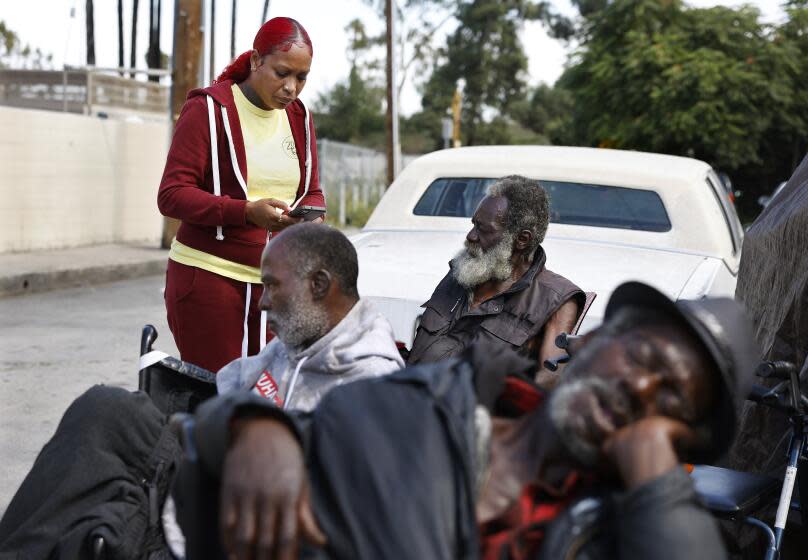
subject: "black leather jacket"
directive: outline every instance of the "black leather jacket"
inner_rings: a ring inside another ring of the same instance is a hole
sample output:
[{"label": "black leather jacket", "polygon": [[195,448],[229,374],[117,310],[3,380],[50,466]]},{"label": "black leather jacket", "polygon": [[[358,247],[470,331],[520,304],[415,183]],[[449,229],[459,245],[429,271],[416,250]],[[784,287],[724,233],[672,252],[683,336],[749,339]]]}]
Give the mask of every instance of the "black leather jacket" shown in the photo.
[{"label": "black leather jacket", "polygon": [[585,294],[581,289],[565,278],[545,268],[546,256],[542,247],[538,247],[531,265],[525,274],[507,290],[487,300],[472,310],[468,310],[468,292],[455,280],[451,270],[441,281],[428,301],[422,305],[424,309],[408,360],[409,365],[437,361],[458,355],[473,342],[478,343],[483,342],[518,351],[543,332],[546,322],[565,302],[573,298],[577,301],[580,310],[584,308]]}]

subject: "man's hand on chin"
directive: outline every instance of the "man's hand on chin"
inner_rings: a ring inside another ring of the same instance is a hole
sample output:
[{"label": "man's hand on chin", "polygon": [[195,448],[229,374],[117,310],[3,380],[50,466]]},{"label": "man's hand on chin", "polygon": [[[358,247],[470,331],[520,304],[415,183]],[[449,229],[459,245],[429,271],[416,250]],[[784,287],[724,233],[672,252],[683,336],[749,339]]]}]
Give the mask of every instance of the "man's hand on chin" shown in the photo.
[{"label": "man's hand on chin", "polygon": [[680,463],[676,450],[690,446],[695,442],[696,436],[693,430],[683,422],[662,416],[652,416],[630,424],[620,429],[607,439],[603,445],[603,453],[616,469],[627,489],[635,488],[670,471]]},{"label": "man's hand on chin", "polygon": [[299,444],[287,426],[275,420],[250,418],[235,423],[233,441],[225,459],[221,492],[221,528],[223,545],[230,559],[296,559],[298,538],[304,538],[317,545],[323,546],[327,540],[315,521],[308,498],[308,486],[302,452]]}]

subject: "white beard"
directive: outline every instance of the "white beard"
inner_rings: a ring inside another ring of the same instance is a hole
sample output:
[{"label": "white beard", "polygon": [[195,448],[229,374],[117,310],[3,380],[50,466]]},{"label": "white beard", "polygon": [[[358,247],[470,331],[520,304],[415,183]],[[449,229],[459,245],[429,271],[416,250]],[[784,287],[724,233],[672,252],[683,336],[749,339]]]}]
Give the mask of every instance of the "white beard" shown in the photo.
[{"label": "white beard", "polygon": [[292,350],[297,351],[304,349],[304,344],[317,340],[328,332],[328,316],[324,306],[318,305],[305,295],[302,288],[294,294],[282,309],[268,311],[267,318],[273,322],[273,330],[282,343]]},{"label": "white beard", "polygon": [[562,443],[572,456],[584,466],[591,467],[597,464],[599,457],[599,449],[580,436],[575,426],[578,413],[571,405],[580,390],[584,390],[592,383],[599,383],[599,379],[577,379],[559,385],[551,394],[549,405],[550,418],[558,433]]},{"label": "white beard", "polygon": [[505,280],[512,275],[513,267],[511,260],[514,236],[509,233],[505,233],[499,243],[485,252],[477,245],[470,245],[467,240],[463,247],[452,260],[452,273],[456,281],[466,289],[472,289],[490,280]]}]

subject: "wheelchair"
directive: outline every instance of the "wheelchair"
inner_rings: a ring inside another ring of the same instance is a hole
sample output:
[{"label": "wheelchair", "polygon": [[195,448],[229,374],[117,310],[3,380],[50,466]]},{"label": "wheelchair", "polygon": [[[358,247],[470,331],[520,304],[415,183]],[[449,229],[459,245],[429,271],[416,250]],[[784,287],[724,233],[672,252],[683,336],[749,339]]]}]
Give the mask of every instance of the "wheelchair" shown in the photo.
[{"label": "wheelchair", "polygon": [[[799,530],[802,558],[808,553],[808,533],[805,503],[808,498],[808,415],[808,398],[801,389],[799,372],[795,364],[783,361],[768,361],[760,364],[755,372],[758,377],[777,380],[778,384],[772,388],[754,384],[747,399],[761,406],[767,406],[787,416],[790,424],[790,439],[785,472],[781,478],[704,465],[695,465],[692,475],[696,490],[707,507],[716,517],[744,523],[755,527],[765,534],[768,543],[764,555],[764,560],[777,560],[781,558],[781,549],[787,524],[793,518],[790,528]],[[774,504],[778,505],[774,523],[766,523],[758,517],[762,507]]]},{"label": "wheelchair", "polygon": [[147,324],[143,327],[140,345],[140,364],[138,378],[138,389],[148,394],[158,409],[168,416],[178,413],[193,413],[200,403],[216,395],[215,373],[190,363],[177,359],[152,348],[159,334],[153,325]]},{"label": "wheelchair", "polygon": [[[217,394],[215,379],[215,373],[157,350],[152,347],[158,336],[158,331],[152,324],[146,324],[142,330],[140,344],[140,356],[138,376],[138,390],[145,392],[158,409],[167,417],[174,419],[183,415],[193,413],[198,405]],[[108,556],[107,545],[103,537],[96,537],[91,544],[92,560],[105,560]]]}]

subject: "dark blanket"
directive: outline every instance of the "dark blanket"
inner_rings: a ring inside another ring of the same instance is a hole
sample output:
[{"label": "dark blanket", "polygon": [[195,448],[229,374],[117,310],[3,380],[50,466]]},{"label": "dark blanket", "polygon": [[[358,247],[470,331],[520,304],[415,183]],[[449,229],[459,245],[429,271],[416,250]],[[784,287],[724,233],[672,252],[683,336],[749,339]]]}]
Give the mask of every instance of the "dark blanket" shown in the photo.
[{"label": "dark blanket", "polygon": [[105,559],[161,558],[166,554],[159,516],[159,508],[166,496],[168,483],[176,460],[181,451],[176,439],[167,427],[165,417],[144,393],[133,393],[119,388],[96,386],[74,401],[64,415],[53,438],[43,448],[0,522],[0,559],[92,559],[92,543],[97,536],[106,540]]},{"label": "dark blanket", "polygon": [[[744,303],[755,324],[758,343],[762,351],[761,359],[788,360],[802,366],[808,354],[808,260],[804,257],[808,243],[808,157],[807,155],[783,189],[770,203],[746,232],[735,298]],[[740,415],[738,434],[727,458],[727,466],[738,470],[782,476],[786,462],[786,452],[789,441],[789,422],[782,413],[747,402]],[[763,557],[765,545],[759,532],[750,528],[733,524],[725,527],[733,536],[739,547],[735,557],[754,559]],[[774,518],[776,504],[772,504],[756,515],[765,520]],[[789,542],[797,533],[787,530],[783,549],[786,559],[793,543]],[[777,382],[757,380],[762,384],[771,386]],[[807,390],[803,371],[803,391]]]},{"label": "dark blanket", "polygon": [[[478,548],[474,507],[475,452],[468,443],[474,441],[474,419],[476,403],[470,366],[453,362],[424,365],[379,378],[357,381],[331,390],[311,413],[292,412],[286,417],[300,438],[306,454],[314,513],[330,542],[325,550],[303,550],[302,558],[432,559],[477,557]],[[174,489],[179,520],[187,539],[188,559],[224,558],[218,538],[218,479],[227,445],[229,421],[233,414],[283,415],[266,400],[246,393],[236,392],[208,401],[199,407],[195,432],[200,463],[184,462]]]},{"label": "dark blanket", "polygon": [[[805,254],[808,247],[808,157],[807,155],[781,192],[763,211],[746,233],[744,242],[736,293],[736,298],[743,302],[755,323],[758,342],[763,351],[762,359],[789,360],[801,367],[808,354],[808,261]],[[730,453],[729,462],[732,468],[757,472],[774,472],[781,474],[785,464],[784,448],[787,444],[788,423],[783,414],[748,403],[741,415],[739,435]]]}]

